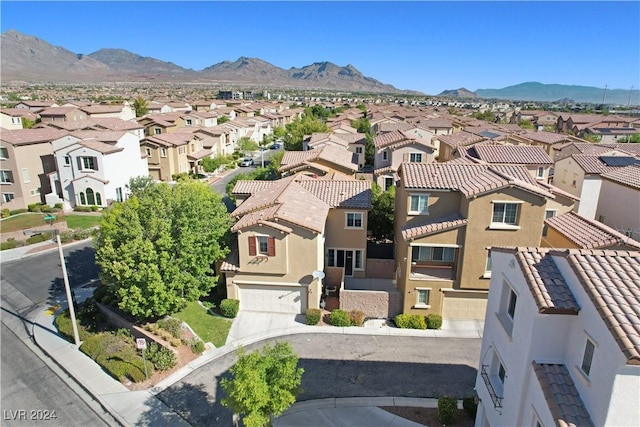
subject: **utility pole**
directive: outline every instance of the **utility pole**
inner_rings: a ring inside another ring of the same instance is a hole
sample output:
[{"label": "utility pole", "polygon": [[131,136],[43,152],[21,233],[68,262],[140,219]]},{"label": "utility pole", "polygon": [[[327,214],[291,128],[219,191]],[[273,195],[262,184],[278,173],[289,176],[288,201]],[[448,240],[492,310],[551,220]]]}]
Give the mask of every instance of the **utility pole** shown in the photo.
[{"label": "utility pole", "polygon": [[58,229],[56,229],[56,239],[58,247],[61,265],[62,266],[63,278],[68,304],[69,312],[73,330],[75,345],[79,347],[80,346],[80,342],[76,320],[74,304],[70,288],[66,266],[60,237],[60,233]]}]

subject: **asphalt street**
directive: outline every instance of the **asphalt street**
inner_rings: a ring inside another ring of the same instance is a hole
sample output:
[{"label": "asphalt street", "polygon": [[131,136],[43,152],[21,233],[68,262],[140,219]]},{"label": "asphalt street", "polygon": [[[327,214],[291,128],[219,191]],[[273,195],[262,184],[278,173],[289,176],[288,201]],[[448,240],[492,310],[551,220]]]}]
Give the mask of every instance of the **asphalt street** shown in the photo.
[{"label": "asphalt street", "polygon": [[[303,391],[297,401],[335,397],[380,397],[391,396],[436,398],[445,394],[458,397],[472,396],[481,343],[480,339],[430,338],[303,334],[280,338],[291,343],[294,352],[298,354],[300,366],[305,370],[302,382]],[[160,393],[158,397],[190,423],[197,426],[231,424],[233,414],[227,409],[222,407],[219,400],[223,393],[219,385],[219,379],[229,376],[229,369],[238,358],[232,353],[203,366]],[[263,342],[247,347],[248,352],[261,347]]]}]

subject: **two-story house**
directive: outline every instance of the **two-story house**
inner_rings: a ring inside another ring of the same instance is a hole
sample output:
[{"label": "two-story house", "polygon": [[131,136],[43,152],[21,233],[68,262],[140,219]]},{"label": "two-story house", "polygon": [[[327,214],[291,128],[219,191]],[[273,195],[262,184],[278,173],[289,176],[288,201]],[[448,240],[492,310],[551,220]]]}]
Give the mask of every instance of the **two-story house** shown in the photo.
[{"label": "two-story house", "polygon": [[307,151],[285,151],[281,161],[281,165],[278,170],[281,174],[286,175],[303,172],[309,175],[318,176],[322,176],[334,173],[353,177],[358,170],[357,155],[345,149],[332,145],[323,146],[325,147]]},{"label": "two-story house", "polygon": [[328,145],[334,145],[348,150],[357,155],[357,163],[360,169],[365,165],[365,156],[366,136],[361,133],[314,133],[311,135],[303,139],[303,150],[318,149]]},{"label": "two-story house", "polygon": [[375,150],[374,165],[374,181],[385,190],[394,185],[398,168],[402,162],[429,163],[434,162],[436,148],[432,145],[430,136],[426,137],[417,134],[413,132],[403,131],[394,131],[377,135],[374,139]]},{"label": "two-story house", "polygon": [[4,108],[0,110],[0,128],[10,130],[23,129],[23,119],[34,124],[35,124],[39,117],[33,112],[27,109],[23,108]]},{"label": "two-story house", "polygon": [[3,130],[0,134],[0,190],[2,194],[0,205],[4,209],[25,209],[31,204],[44,202],[44,195],[51,191],[50,181],[48,176],[56,170],[51,142],[67,134],[67,132],[50,128]]},{"label": "two-story house", "polygon": [[485,163],[490,164],[508,164],[521,165],[525,166],[533,178],[543,182],[547,182],[549,178],[549,172],[553,166],[554,162],[542,148],[537,146],[517,145],[487,145],[480,143],[467,148],[466,151],[468,155]]},{"label": "two-story house", "polygon": [[559,214],[572,210],[574,199],[554,196],[552,187],[539,183],[523,165],[491,165],[460,161],[430,164],[420,163],[403,163],[399,171],[399,183],[396,190],[395,235],[397,288],[404,294],[403,312],[409,314],[439,314],[447,318],[483,319],[491,274],[491,264],[486,249],[495,245],[539,246],[548,204],[555,202],[554,209],[562,209]]},{"label": "two-story house", "polygon": [[328,268],[339,268],[344,277],[365,277],[367,213],[371,205],[370,182],[350,179],[313,179],[300,174],[275,181],[239,181],[235,186],[233,192],[239,204],[231,214],[236,221],[231,230],[237,235],[237,246],[220,267],[226,279],[227,298],[240,299],[240,310],[294,313],[305,313],[307,308],[319,308],[322,291],[321,273]]},{"label": "two-story house", "polygon": [[603,250],[553,249],[530,247],[503,248],[495,247],[491,249],[493,272],[487,306],[481,350],[475,389],[479,399],[475,426],[525,426],[540,427],[563,426],[640,426],[640,339],[640,315],[637,309],[640,304],[640,252]]},{"label": "two-story house", "polygon": [[[171,132],[146,137],[140,142],[140,146],[146,154],[148,159],[148,166],[149,174],[153,179],[163,181],[171,181],[174,175],[181,173],[188,173],[190,170],[190,160],[188,156],[190,153],[190,144],[195,138],[194,134],[189,132]],[[202,146],[194,147],[194,152],[202,149]]]},{"label": "two-story house", "polygon": [[111,203],[123,201],[127,196],[126,187],[131,178],[149,176],[146,157],[141,153],[139,137],[127,131],[76,131],[51,142],[56,163],[56,173],[50,176],[51,186],[54,190],[52,195],[47,195],[47,202],[52,204],[62,202],[72,206],[95,206],[106,207]]}]

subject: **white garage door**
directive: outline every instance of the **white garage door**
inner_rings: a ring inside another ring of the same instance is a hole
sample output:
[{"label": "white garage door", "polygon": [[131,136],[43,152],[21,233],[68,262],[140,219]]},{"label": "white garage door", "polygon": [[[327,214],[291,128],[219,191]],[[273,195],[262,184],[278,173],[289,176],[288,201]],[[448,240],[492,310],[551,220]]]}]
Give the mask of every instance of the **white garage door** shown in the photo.
[{"label": "white garage door", "polygon": [[487,302],[486,298],[460,297],[449,296],[445,295],[444,299],[443,316],[445,318],[458,319],[467,319],[484,320],[485,318],[486,306]]},{"label": "white garage door", "polygon": [[239,289],[240,310],[251,311],[286,313],[294,313],[299,314],[305,312],[307,307],[307,287],[255,285],[238,285]]}]

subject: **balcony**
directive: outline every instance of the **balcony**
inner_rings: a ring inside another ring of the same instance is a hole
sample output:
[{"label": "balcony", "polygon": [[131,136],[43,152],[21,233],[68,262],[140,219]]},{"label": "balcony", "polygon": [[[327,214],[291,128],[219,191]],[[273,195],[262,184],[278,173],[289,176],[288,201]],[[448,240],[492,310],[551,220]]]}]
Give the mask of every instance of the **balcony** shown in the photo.
[{"label": "balcony", "polygon": [[410,280],[448,280],[452,281],[455,280],[455,270],[453,266],[449,265],[431,265],[412,262],[410,274]]},{"label": "balcony", "polygon": [[503,397],[498,396],[491,382],[489,375],[487,371],[488,365],[482,365],[481,376],[486,386],[495,408],[502,408],[502,403]]}]

